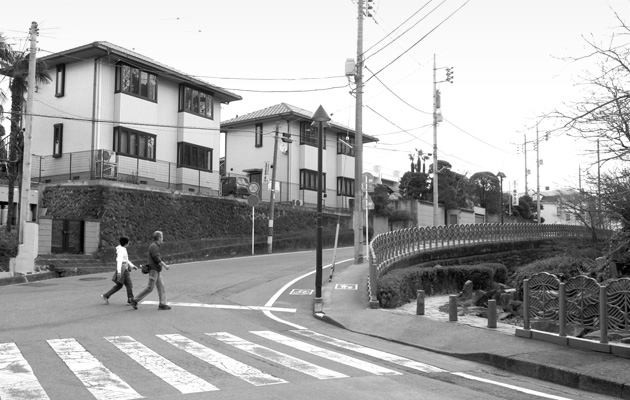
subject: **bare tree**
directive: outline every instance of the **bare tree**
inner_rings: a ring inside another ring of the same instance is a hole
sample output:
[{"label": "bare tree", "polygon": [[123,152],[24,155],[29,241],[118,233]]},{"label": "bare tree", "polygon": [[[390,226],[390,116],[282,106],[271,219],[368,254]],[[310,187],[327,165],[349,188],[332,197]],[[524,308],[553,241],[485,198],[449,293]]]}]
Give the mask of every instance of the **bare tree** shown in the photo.
[{"label": "bare tree", "polygon": [[[599,141],[600,162],[603,164],[611,160],[630,161],[630,92],[628,87],[630,80],[630,29],[619,16],[615,13],[620,25],[607,42],[600,42],[595,37],[583,38],[590,51],[585,56],[568,59],[573,62],[594,61],[596,67],[583,73],[579,78],[579,84],[585,89],[582,100],[565,103],[563,109],[558,109],[546,116],[554,118],[557,124],[553,131],[585,139],[591,142]],[[593,154],[599,151],[593,146],[589,153]]]}]

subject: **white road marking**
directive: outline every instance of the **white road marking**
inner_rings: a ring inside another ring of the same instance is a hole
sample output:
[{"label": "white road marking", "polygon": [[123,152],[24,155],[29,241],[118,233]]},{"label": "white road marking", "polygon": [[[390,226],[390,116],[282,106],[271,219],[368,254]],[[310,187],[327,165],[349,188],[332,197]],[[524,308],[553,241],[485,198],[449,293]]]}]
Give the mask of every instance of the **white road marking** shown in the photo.
[{"label": "white road marking", "polygon": [[205,333],[209,336],[254,355],[271,361],[294,370],[314,377],[318,379],[324,379],[343,378],[348,376],[334,371],[333,371],[283,353],[256,344],[245,340],[225,332],[218,332],[216,333]]},{"label": "white road marking", "polygon": [[[229,305],[211,304],[197,303],[175,302],[171,302],[167,303],[171,306],[180,307],[186,307],[209,308],[220,309],[264,311],[282,312],[295,313],[297,309],[288,308],[284,308],[261,306],[247,306]],[[157,305],[160,303],[156,301],[144,301],[140,304],[147,305]]]},{"label": "white road marking", "polygon": [[468,379],[474,380],[507,388],[524,393],[555,400],[571,400],[571,399],[563,397],[548,394],[516,386],[502,383],[478,377],[464,373],[458,372],[451,372],[451,374],[459,376]]},{"label": "white road marking", "polygon": [[[286,284],[271,297],[265,305],[267,307],[271,307],[280,296],[291,286],[296,282],[306,277],[315,273],[316,271],[314,270],[310,272],[296,278]],[[262,311],[266,316],[276,321],[290,326],[296,329],[305,329],[307,328],[284,320],[274,315],[269,311]],[[341,264],[345,262],[351,261],[354,259],[346,259],[338,262],[335,264]],[[329,265],[323,266],[322,269],[328,268],[332,265],[330,263]]]},{"label": "white road marking", "polygon": [[0,399],[5,400],[49,400],[49,398],[35,376],[32,369],[20,351],[15,343],[0,343]]},{"label": "white road marking", "polygon": [[402,373],[357,359],[352,357],[322,348],[284,336],[274,332],[268,331],[252,331],[252,333],[262,337],[296,349],[356,368],[377,375],[402,375]]},{"label": "white road marking", "polygon": [[185,351],[201,360],[210,364],[230,374],[246,381],[256,386],[286,383],[286,381],[263,372],[224,355],[178,334],[170,334],[168,335],[156,335],[160,338],[180,349]]},{"label": "white road marking", "polygon": [[445,370],[428,364],[422,363],[406,358],[378,350],[366,347],[356,344],[324,335],[308,330],[294,330],[293,332],[309,338],[313,339],[342,348],[366,355],[401,366],[417,370],[421,372],[429,373],[444,372],[449,372]]},{"label": "white road marking", "polygon": [[74,339],[56,339],[47,341],[52,348],[66,364],[69,368],[86,387],[97,400],[116,400],[135,399],[143,397],[134,390],[120,378],[109,370],[80,344]]},{"label": "white road marking", "polygon": [[188,372],[132,338],[129,336],[113,336],[104,338],[111,343],[139,364],[184,394],[219,390],[218,388],[198,377]]}]

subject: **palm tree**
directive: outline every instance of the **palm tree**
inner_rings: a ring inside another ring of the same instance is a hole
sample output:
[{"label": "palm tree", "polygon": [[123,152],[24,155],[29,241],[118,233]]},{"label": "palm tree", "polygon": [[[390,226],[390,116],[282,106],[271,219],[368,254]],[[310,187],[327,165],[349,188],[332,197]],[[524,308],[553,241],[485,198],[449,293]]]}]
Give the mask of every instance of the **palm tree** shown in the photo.
[{"label": "palm tree", "polygon": [[[23,140],[22,119],[26,94],[28,89],[29,53],[13,51],[5,41],[4,60],[0,70],[0,74],[10,78],[9,89],[11,93],[11,107],[9,147],[9,153],[6,161],[7,169],[8,191],[7,232],[11,231],[13,215],[13,194],[16,181],[21,174],[23,147]],[[45,84],[51,82],[52,80],[46,69],[45,63],[37,62],[36,65],[35,84]]]}]

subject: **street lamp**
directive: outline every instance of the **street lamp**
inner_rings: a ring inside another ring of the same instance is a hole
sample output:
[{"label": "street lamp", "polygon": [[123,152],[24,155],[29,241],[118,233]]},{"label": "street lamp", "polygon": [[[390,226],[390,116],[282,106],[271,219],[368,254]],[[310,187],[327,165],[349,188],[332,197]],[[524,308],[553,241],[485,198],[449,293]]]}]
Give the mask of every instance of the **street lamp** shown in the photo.
[{"label": "street lamp", "polygon": [[505,223],[504,222],[504,218],[503,199],[503,188],[502,184],[503,180],[506,176],[503,172],[499,171],[496,176],[500,179],[500,204],[501,220],[501,224]]},{"label": "street lamp", "polygon": [[315,312],[323,312],[322,295],[322,209],[322,189],[323,173],[322,169],[323,149],[323,132],[324,124],[331,120],[321,104],[312,117],[313,121],[312,127],[317,123],[318,131],[318,164],[317,187],[317,240],[315,286],[316,287],[315,300]]}]

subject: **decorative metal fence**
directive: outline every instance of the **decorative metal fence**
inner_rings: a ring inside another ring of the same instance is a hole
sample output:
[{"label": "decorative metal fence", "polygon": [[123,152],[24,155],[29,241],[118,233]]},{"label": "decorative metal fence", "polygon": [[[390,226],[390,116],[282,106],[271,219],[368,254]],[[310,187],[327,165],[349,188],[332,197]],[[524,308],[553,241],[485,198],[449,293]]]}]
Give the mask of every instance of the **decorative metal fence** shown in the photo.
[{"label": "decorative metal fence", "polygon": [[593,331],[600,330],[600,343],[608,343],[608,331],[630,332],[630,278],[622,278],[611,281],[606,285],[600,285],[595,279],[585,276],[578,276],[570,278],[564,283],[555,275],[543,272],[534,275],[524,281],[523,307],[524,319],[523,324],[525,330],[530,330],[532,321],[550,321],[558,323],[559,336],[563,337],[567,336],[567,325],[577,328],[583,328]]},{"label": "decorative metal fence", "polygon": [[[524,241],[548,238],[592,238],[592,231],[583,226],[555,224],[551,225],[537,224],[486,224],[451,225],[434,227],[417,227],[398,230],[381,234],[375,237],[371,242],[369,248],[369,294],[371,307],[378,307],[376,281],[395,261],[413,256],[418,253],[439,248],[468,246],[474,244]],[[611,235],[609,231],[597,231],[602,238]]]}]

